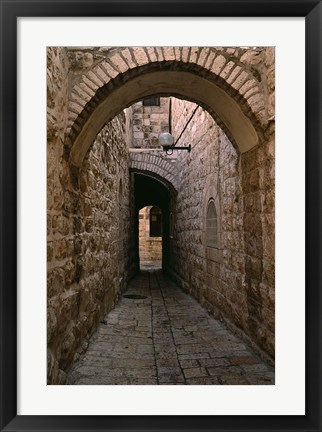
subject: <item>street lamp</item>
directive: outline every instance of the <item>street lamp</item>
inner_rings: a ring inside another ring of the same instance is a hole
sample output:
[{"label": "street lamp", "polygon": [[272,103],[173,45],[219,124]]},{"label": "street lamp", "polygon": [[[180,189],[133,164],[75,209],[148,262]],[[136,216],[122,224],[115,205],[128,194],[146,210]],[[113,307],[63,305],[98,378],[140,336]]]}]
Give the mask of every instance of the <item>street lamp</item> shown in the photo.
[{"label": "street lamp", "polygon": [[159,135],[159,143],[160,145],[167,154],[172,154],[174,149],[175,150],[187,150],[190,154],[191,149],[191,145],[187,146],[188,147],[180,146],[175,146],[173,137],[170,133],[166,132],[164,132]]}]

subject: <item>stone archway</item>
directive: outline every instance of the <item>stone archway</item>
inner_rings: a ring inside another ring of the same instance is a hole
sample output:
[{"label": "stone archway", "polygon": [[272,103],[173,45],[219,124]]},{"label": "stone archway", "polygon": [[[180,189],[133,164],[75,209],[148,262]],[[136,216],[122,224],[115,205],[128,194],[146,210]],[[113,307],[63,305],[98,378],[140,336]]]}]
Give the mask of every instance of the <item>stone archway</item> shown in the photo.
[{"label": "stone archway", "polygon": [[256,69],[257,59],[267,55],[266,51],[228,48],[183,48],[171,47],[163,48],[151,47],[143,48],[101,49],[99,59],[88,67],[88,63],[84,63],[73,82],[69,103],[69,123],[66,151],[73,165],[79,167],[96,135],[106,123],[122,110],[136,101],[152,94],[172,95],[195,102],[207,109],[241,153],[247,152],[259,143],[268,122],[268,111],[265,102],[265,93],[260,70]]},{"label": "stone archway", "polygon": [[136,154],[130,153],[130,169],[133,171],[140,171],[147,174],[151,173],[154,177],[162,179],[162,183],[167,182],[174,192],[178,190],[178,186],[179,182],[178,176],[177,167],[168,160],[160,158],[159,156],[152,154]]}]

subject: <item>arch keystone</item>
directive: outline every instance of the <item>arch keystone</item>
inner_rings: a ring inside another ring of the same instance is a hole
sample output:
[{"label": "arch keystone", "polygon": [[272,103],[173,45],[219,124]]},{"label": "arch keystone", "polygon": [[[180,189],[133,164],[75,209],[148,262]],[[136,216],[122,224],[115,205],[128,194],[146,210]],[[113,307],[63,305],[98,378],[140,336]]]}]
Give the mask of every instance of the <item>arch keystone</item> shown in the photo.
[{"label": "arch keystone", "polygon": [[168,61],[172,61],[175,60],[175,56],[174,49],[173,47],[165,47],[167,48],[163,48],[164,55],[164,59]]}]

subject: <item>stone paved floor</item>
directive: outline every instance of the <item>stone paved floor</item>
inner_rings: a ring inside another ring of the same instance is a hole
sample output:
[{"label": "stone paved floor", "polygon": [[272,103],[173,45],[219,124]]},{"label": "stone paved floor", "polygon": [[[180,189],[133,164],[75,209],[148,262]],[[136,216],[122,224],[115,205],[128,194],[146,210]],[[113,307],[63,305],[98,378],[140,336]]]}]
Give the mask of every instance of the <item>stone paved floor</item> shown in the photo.
[{"label": "stone paved floor", "polygon": [[145,271],[132,281],[126,293],[146,296],[146,299],[133,299],[123,298],[115,308],[107,316],[91,340],[87,351],[72,368],[68,376],[68,384],[116,385],[133,384],[146,384],[150,385],[165,384],[169,385],[174,384],[182,385],[189,384],[274,384],[274,369],[263,362],[219,321],[213,318],[199,305],[195,299],[183,292],[160,272]]},{"label": "stone paved floor", "polygon": [[140,261],[140,267],[141,271],[156,270],[161,270],[162,266],[162,260],[156,260],[152,261]]}]

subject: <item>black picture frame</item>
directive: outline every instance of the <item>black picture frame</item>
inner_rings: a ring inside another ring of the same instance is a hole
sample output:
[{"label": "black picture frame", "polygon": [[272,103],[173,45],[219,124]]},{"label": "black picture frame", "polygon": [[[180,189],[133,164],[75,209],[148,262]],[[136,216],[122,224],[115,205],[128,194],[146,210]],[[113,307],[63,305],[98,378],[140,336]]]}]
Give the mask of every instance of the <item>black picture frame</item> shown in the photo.
[{"label": "black picture frame", "polygon": [[[228,0],[158,1],[129,0],[97,1],[62,1],[0,0],[1,10],[1,135],[0,158],[1,164],[0,183],[1,187],[0,210],[1,344],[0,430],[5,431],[178,431],[272,431],[322,431],[321,408],[321,317],[322,313],[321,296],[321,140],[322,113],[321,108],[322,95],[321,90],[321,39],[322,3],[314,0],[255,0]],[[302,416],[113,416],[17,416],[17,202],[17,113],[17,17],[81,17],[104,16],[123,16],[140,17],[169,16],[266,17],[305,17],[306,23],[306,177],[306,346],[306,414]]]}]

